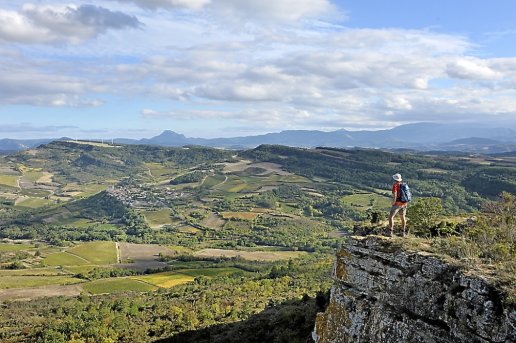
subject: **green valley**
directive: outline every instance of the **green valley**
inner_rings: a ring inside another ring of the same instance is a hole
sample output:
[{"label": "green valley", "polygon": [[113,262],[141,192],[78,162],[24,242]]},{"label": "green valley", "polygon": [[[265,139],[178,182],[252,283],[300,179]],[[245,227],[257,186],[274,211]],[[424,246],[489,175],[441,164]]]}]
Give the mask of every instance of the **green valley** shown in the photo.
[{"label": "green valley", "polygon": [[[117,341],[141,342],[166,338],[191,330],[242,321],[280,304],[290,311],[304,306],[309,313],[315,312],[332,282],[330,277],[333,254],[346,237],[359,227],[378,234],[386,225],[385,219],[390,206],[391,175],[400,172],[413,190],[415,208],[426,200],[438,198],[443,209],[424,227],[417,226],[418,218],[411,218],[414,237],[402,244],[429,244],[434,252],[438,246],[417,240],[435,240],[451,254],[456,250],[443,237],[456,238],[465,232],[468,220],[502,194],[516,194],[516,158],[509,156],[495,156],[389,152],[380,150],[319,148],[307,149],[270,145],[239,151],[192,146],[173,148],[139,145],[91,144],[87,142],[56,141],[34,149],[22,151],[0,158],[0,298],[4,305],[0,312],[0,341],[15,342],[25,335],[28,341],[57,342]],[[514,246],[507,243],[492,251],[494,259],[514,256]],[[47,310],[54,314],[47,322],[43,319]],[[100,323],[108,323],[104,332]]]}]

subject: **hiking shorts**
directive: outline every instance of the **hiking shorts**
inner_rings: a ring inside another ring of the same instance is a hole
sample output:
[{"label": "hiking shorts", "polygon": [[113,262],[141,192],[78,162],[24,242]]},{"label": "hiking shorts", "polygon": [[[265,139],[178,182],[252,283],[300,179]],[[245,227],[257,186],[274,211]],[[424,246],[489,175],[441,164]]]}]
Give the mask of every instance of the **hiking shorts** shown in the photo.
[{"label": "hiking shorts", "polygon": [[400,215],[405,215],[407,210],[407,204],[403,204],[405,205],[393,205],[391,208],[390,212],[390,216],[393,217],[397,214],[400,213]]}]

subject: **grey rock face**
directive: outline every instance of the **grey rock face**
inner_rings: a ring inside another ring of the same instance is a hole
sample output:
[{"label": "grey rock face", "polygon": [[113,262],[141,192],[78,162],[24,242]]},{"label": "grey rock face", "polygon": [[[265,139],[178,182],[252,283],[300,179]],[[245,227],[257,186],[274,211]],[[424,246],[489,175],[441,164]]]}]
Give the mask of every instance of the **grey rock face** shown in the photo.
[{"label": "grey rock face", "polygon": [[338,253],[334,267],[335,284],[331,292],[330,303],[325,313],[318,314],[313,337],[317,343],[452,343],[460,342],[477,343],[502,343],[516,342],[516,308],[505,308],[502,296],[496,288],[481,277],[469,275],[458,267],[449,264],[436,257],[420,252],[408,252],[394,246],[389,240],[374,236],[367,237],[351,237]]}]

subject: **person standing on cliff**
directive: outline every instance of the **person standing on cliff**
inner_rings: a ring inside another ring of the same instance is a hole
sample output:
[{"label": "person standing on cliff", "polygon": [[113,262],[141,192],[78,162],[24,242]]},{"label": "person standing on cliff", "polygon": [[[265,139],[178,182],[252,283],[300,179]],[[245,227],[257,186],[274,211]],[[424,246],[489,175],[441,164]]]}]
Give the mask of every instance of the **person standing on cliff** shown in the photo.
[{"label": "person standing on cliff", "polygon": [[387,236],[390,237],[393,235],[394,222],[394,218],[398,212],[401,220],[402,231],[402,235],[405,236],[406,232],[406,215],[408,202],[402,201],[400,188],[402,181],[402,177],[399,173],[395,173],[392,177],[394,181],[392,188],[392,205],[389,216],[389,226]]}]

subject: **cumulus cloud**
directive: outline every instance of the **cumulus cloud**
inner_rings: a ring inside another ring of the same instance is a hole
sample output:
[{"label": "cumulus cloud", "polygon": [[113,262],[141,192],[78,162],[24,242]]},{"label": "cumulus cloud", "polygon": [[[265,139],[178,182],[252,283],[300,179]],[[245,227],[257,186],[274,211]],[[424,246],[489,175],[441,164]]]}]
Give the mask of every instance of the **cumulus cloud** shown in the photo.
[{"label": "cumulus cloud", "polygon": [[[223,45],[201,45],[177,52],[174,57],[149,58],[141,64],[119,65],[120,72],[152,85],[148,92],[189,103],[193,106],[203,101],[214,106],[234,105],[241,109],[235,119],[242,121],[254,122],[262,127],[278,125],[285,128],[305,127],[379,127],[429,119],[429,117],[463,120],[470,113],[508,113],[513,103],[502,81],[511,79],[511,75],[516,76],[514,60],[472,58],[465,56],[470,43],[462,37],[437,34],[425,31],[404,30],[346,30],[342,32],[318,32],[305,41],[299,38],[307,35],[301,31],[272,41],[256,36],[258,47],[253,48],[242,42],[228,54]],[[186,118],[192,120],[218,117],[223,120],[233,119],[232,114],[206,111],[185,113],[173,111],[164,116],[171,119]],[[470,83],[465,95],[459,92],[466,76]],[[279,31],[278,35],[288,34]],[[479,93],[475,90],[486,90]]]},{"label": "cumulus cloud", "polygon": [[[473,43],[463,36],[440,34],[429,30],[369,29],[346,28],[335,24],[325,26],[306,19],[321,17],[333,11],[329,0],[238,1],[234,0],[133,0],[109,3],[124,11],[120,12],[93,6],[51,6],[25,5],[21,11],[0,11],[0,39],[16,42],[77,42],[77,45],[36,45],[7,49],[8,44],[0,45],[0,103],[57,106],[101,106],[103,99],[117,98],[132,99],[142,107],[140,118],[166,120],[221,120],[258,128],[314,128],[335,129],[340,127],[377,128],[421,120],[462,120],[473,113],[487,117],[515,115],[516,83],[516,58],[483,58],[470,56]],[[233,19],[262,23],[264,27],[234,31]],[[18,48],[22,56],[29,56],[24,60],[15,54]],[[140,26],[143,30],[122,30]],[[153,108],[149,101],[160,103]],[[97,40],[87,40],[100,34]]]},{"label": "cumulus cloud", "polygon": [[502,74],[490,68],[487,62],[479,59],[469,58],[460,58],[452,62],[447,65],[447,74],[451,77],[462,79],[479,80],[492,80],[501,78]]},{"label": "cumulus cloud", "polygon": [[60,5],[46,6],[25,4],[20,12],[5,10],[0,10],[0,40],[23,43],[44,43],[65,42],[78,43],[84,40],[95,37],[111,29],[138,28],[141,24],[137,18],[123,13],[92,5]]},{"label": "cumulus cloud", "polygon": [[10,55],[3,55],[0,59],[0,104],[15,104],[39,106],[66,107],[96,107],[102,105],[103,101],[94,97],[87,95],[100,89],[93,80],[84,80],[80,78],[63,74],[63,71],[56,66],[50,63],[40,61],[36,62],[28,60],[23,54],[17,54],[13,53]]}]

